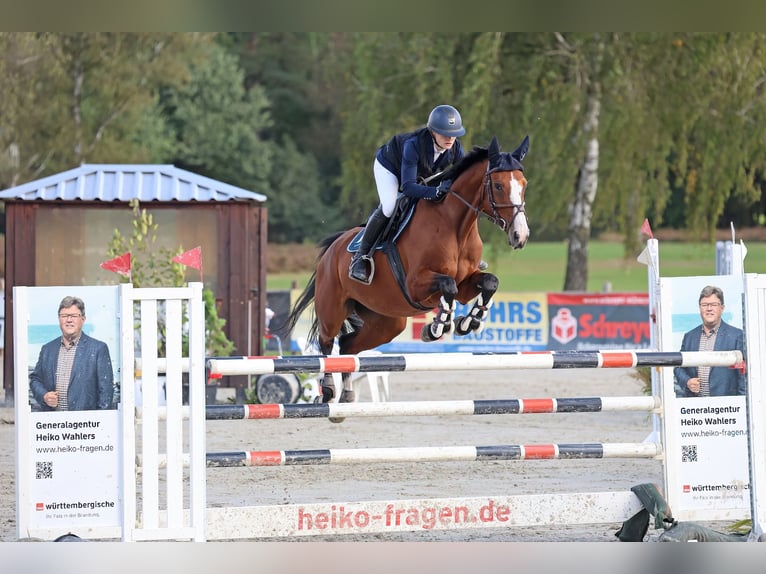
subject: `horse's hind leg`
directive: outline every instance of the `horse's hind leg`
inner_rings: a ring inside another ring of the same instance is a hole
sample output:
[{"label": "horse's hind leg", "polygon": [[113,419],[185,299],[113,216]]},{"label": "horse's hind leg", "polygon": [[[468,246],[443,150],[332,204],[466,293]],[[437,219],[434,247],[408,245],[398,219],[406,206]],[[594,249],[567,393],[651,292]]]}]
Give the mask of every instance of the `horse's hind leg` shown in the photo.
[{"label": "horse's hind leg", "polygon": [[[321,397],[317,397],[315,402],[330,403],[336,394],[336,391],[334,379],[331,373],[326,372],[323,376],[320,389],[320,393]],[[330,353],[321,353],[327,355]]]},{"label": "horse's hind leg", "polygon": [[[318,333],[317,340],[320,353],[327,356],[333,353],[336,335],[340,337],[339,342],[349,328],[346,324],[346,320],[351,312],[342,305],[322,307],[319,301],[315,301],[315,311],[318,323]],[[322,379],[320,396],[322,403],[330,403],[336,396],[337,390],[332,373],[325,373]]]},{"label": "horse's hind leg", "polygon": [[492,298],[498,288],[499,284],[498,278],[495,275],[487,273],[481,273],[480,280],[477,285],[480,291],[467,315],[455,318],[455,334],[462,336],[466,335],[473,331],[479,331],[482,327],[487,314],[488,310],[492,303]]},{"label": "horse's hind leg", "polygon": [[[356,323],[355,330],[342,334],[339,340],[339,350],[342,355],[356,354],[376,347],[389,341],[404,330],[406,323],[406,317],[388,317],[376,314],[366,309],[359,309],[361,321]],[[356,397],[351,373],[343,373],[343,389],[340,396],[339,402],[356,402]]]}]

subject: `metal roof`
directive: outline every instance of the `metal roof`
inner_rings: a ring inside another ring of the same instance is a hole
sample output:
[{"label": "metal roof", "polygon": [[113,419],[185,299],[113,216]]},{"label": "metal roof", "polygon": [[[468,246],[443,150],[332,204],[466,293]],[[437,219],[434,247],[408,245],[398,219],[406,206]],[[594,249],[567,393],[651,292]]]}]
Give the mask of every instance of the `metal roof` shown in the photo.
[{"label": "metal roof", "polygon": [[73,200],[114,202],[127,202],[134,198],[142,202],[159,201],[200,202],[242,200],[266,202],[266,196],[168,165],[102,164],[84,164],[77,168],[23,184],[0,192],[0,200],[17,199],[32,201]]}]

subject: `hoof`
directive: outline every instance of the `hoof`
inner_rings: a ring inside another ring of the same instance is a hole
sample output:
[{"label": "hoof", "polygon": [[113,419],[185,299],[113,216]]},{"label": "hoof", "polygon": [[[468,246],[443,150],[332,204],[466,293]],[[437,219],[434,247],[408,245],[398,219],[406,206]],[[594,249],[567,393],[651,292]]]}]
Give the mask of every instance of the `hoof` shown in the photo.
[{"label": "hoof", "polygon": [[[351,391],[344,389],[341,393],[338,403],[352,403],[356,401],[355,391],[351,390]],[[333,423],[340,423],[344,421],[346,417],[329,417],[329,421]]]},{"label": "hoof", "polygon": [[422,327],[421,332],[421,341],[426,342],[432,342],[438,340],[438,338],[434,336],[431,330],[431,324],[427,324]]},{"label": "hoof", "polygon": [[462,316],[456,318],[455,323],[455,334],[460,336],[464,336],[474,331],[477,331],[481,326],[481,322],[477,319],[473,317]]},{"label": "hoof", "polygon": [[322,393],[322,403],[327,403],[331,402],[335,395],[335,390],[333,387],[324,386],[323,385],[321,389]]}]

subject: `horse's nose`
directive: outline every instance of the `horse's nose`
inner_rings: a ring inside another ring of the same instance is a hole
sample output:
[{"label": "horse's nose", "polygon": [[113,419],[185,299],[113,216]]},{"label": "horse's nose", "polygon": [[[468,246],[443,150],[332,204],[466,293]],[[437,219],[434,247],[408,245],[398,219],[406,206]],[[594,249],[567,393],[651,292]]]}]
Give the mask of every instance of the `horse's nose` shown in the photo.
[{"label": "horse's nose", "polygon": [[523,213],[519,213],[511,229],[508,230],[508,241],[514,250],[523,248],[527,241],[529,236],[529,228],[527,224],[525,214]]},{"label": "horse's nose", "polygon": [[514,249],[521,249],[525,246],[528,239],[528,232],[514,231],[512,235],[511,245],[512,245]]}]

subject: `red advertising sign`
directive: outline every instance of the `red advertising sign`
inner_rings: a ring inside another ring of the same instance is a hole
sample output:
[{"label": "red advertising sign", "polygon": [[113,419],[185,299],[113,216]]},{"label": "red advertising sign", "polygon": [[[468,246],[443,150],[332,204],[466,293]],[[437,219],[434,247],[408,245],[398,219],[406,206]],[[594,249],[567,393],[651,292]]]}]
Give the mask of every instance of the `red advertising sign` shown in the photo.
[{"label": "red advertising sign", "polygon": [[634,293],[579,294],[556,293],[548,295],[548,307],[550,323],[548,350],[596,350],[648,348],[650,344],[649,303],[648,294]]}]

